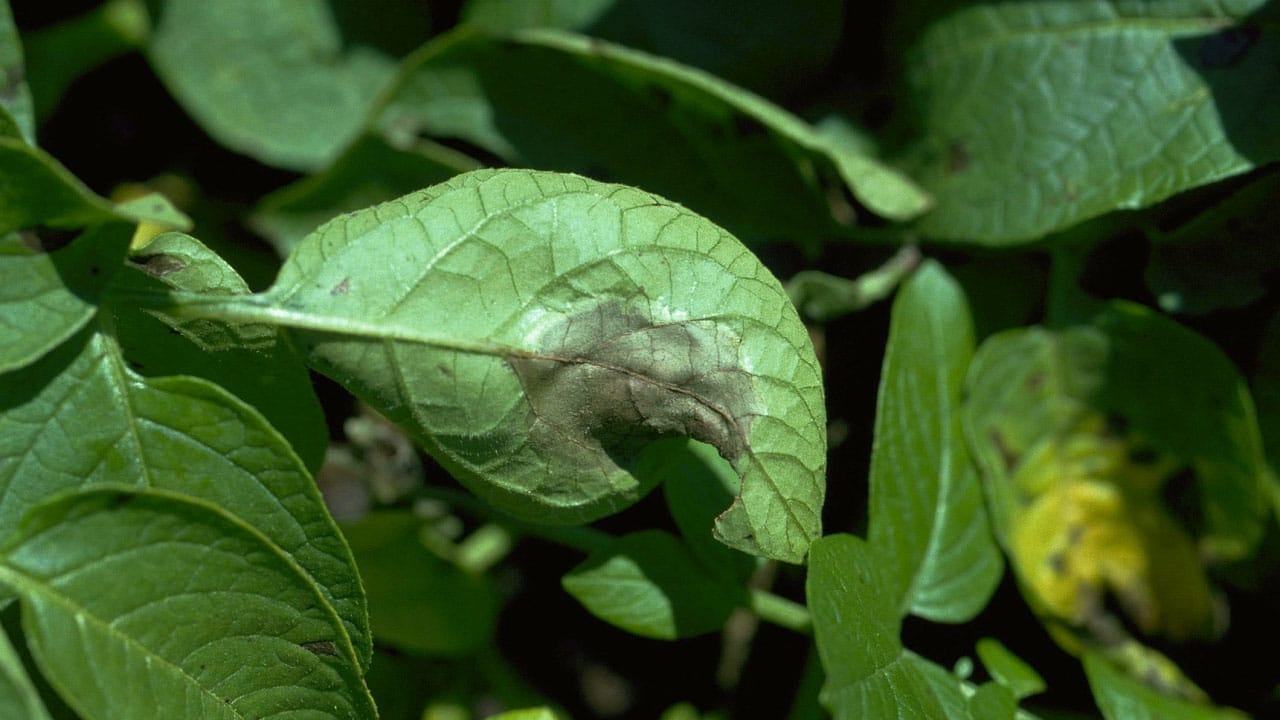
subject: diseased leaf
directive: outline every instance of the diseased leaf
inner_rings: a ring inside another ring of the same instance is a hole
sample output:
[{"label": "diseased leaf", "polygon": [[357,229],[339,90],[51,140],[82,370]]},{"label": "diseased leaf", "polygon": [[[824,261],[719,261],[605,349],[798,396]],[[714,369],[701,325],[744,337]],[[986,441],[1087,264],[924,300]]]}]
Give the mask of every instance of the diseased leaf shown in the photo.
[{"label": "diseased leaf", "polygon": [[1125,673],[1095,653],[1086,653],[1083,658],[1084,666],[1094,698],[1106,720],[1243,720],[1246,716],[1234,710],[1201,704],[1163,694]]},{"label": "diseased leaf", "polygon": [[947,717],[963,717],[965,704],[960,681],[947,671],[905,650],[899,641],[901,616],[896,598],[882,590],[893,582],[889,562],[862,539],[848,535],[830,535],[815,542],[811,548],[806,593],[813,620],[815,639],[827,677],[820,699],[836,720],[887,717],[928,720]]},{"label": "diseased leaf", "polygon": [[20,595],[26,639],[49,680],[83,718],[104,719],[137,717],[140,707],[155,717],[278,718],[336,717],[363,720],[377,716],[343,623],[312,579],[298,567],[292,555],[263,534],[214,505],[173,493],[116,487],[90,489],[52,499],[34,509],[0,549],[0,581]]},{"label": "diseased leaf", "polygon": [[563,587],[596,616],[631,633],[647,637],[670,640],[694,636],[721,629],[734,608],[745,604],[747,594],[741,585],[711,572],[697,561],[685,544],[666,532],[651,530],[622,535],[604,549],[594,553],[562,578]]},{"label": "diseased leaf", "polygon": [[837,145],[788,112],[759,97],[696,69],[599,40],[553,30],[528,30],[503,38],[486,37],[465,28],[437,39],[407,59],[373,122],[393,146],[403,146],[422,134],[464,140],[514,165],[575,172],[651,189],[715,219],[746,241],[785,240],[813,244],[843,231],[831,219],[827,189],[848,185],[856,199],[876,214],[898,220],[916,217],[930,202],[906,177],[874,160]]},{"label": "diseased leaf", "polygon": [[[692,3],[681,0],[470,0],[463,6],[464,21],[493,32],[509,32],[531,28],[551,28],[574,31],[684,63],[766,94],[791,90],[824,70],[839,42],[845,11],[839,0],[813,0],[801,4],[770,0],[745,6],[734,0],[704,0]],[[728,17],[733,17],[732,32],[725,27]]]},{"label": "diseased leaf", "polygon": [[[317,471],[324,457],[328,431],[305,364],[281,331],[271,325],[226,323],[212,320],[184,321],[162,318],[139,309],[126,301],[110,305],[115,332],[130,368],[143,376],[194,375],[216,383],[262,413],[271,425],[285,437],[311,472]],[[230,265],[194,238],[176,233],[158,236],[130,259],[131,267],[121,272],[115,283],[114,291],[164,293],[172,289],[215,295],[248,295],[249,287]]]},{"label": "diseased leaf", "polygon": [[920,42],[912,73],[921,95],[926,137],[917,176],[938,202],[919,226],[928,237],[1005,245],[1034,239],[1112,210],[1147,206],[1179,192],[1250,170],[1280,158],[1280,141],[1271,129],[1280,121],[1280,109],[1267,99],[1280,92],[1280,78],[1273,72],[1280,55],[1275,5],[1262,0],[1235,2],[1164,0],[1142,3],[1094,0],[1067,3],[1039,0],[1031,2],[987,3],[964,7],[932,26]]},{"label": "diseased leaf", "polygon": [[50,716],[20,657],[10,641],[7,634],[0,630],[0,716],[8,720],[50,720]]},{"label": "diseased leaf", "polygon": [[500,600],[488,578],[467,574],[428,551],[418,538],[424,521],[407,512],[387,511],[369,515],[357,522],[343,526],[343,532],[351,546],[368,598],[372,631],[380,643],[391,645],[406,652],[428,655],[462,655],[491,645]]},{"label": "diseased leaf", "polygon": [[367,666],[371,651],[365,603],[350,552],[325,509],[315,484],[286,442],[253,410],[216,385],[194,377],[142,378],[126,366],[115,343],[104,335],[86,329],[31,366],[0,375],[0,531],[9,532],[32,506],[55,493],[105,483],[134,485],[181,493],[218,505],[271,538],[321,590],[343,621],[362,666]]},{"label": "diseased leaf", "polygon": [[358,133],[368,106],[392,72],[390,60],[362,46],[346,51],[326,0],[222,0],[213,4],[202,0],[165,0],[148,50],[153,67],[177,100],[210,135],[228,147],[268,164],[295,170],[312,170],[326,165]]},{"label": "diseased leaf", "polygon": [[[29,144],[35,144],[35,124],[32,97],[26,82],[22,48],[7,0],[0,3],[0,106],[5,111],[0,115],[7,122],[11,119],[22,140]],[[8,131],[3,134],[13,137]]]},{"label": "diseased leaf", "polygon": [[1003,574],[1002,557],[989,529],[980,481],[970,462],[960,422],[962,384],[973,350],[973,330],[964,293],[939,264],[927,262],[903,285],[894,304],[879,393],[870,475],[869,541],[893,564],[893,579],[883,592],[892,592],[901,612],[945,622],[962,622],[975,616],[986,604]]},{"label": "diseased leaf", "polygon": [[36,361],[85,326],[95,314],[99,297],[108,280],[120,265],[127,249],[129,231],[124,226],[116,225],[87,231],[66,247],[50,252],[36,252],[23,245],[11,248],[11,252],[0,252],[0,372],[18,369]]},{"label": "diseased leaf", "polygon": [[818,536],[825,483],[825,418],[820,373],[808,335],[776,279],[729,233],[673,203],[637,190],[554,173],[478,170],[424,191],[332,221],[299,245],[269,292],[252,298],[179,299],[177,313],[280,323],[290,328],[313,366],[344,384],[405,428],[463,483],[498,506],[529,521],[587,522],[626,507],[650,490],[655,479],[640,480],[631,472],[643,447],[661,437],[691,437],[715,446],[743,479],[736,500],[716,521],[716,536],[734,548],[791,562],[802,562],[810,541]]}]

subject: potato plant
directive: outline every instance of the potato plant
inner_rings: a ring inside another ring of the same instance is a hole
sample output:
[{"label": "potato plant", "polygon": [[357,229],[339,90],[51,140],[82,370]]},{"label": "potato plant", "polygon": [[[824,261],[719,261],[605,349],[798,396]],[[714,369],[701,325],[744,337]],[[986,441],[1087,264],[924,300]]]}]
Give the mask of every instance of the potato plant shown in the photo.
[{"label": "potato plant", "polygon": [[1280,17],[1266,0],[888,3],[577,0],[111,0],[68,7],[0,2],[0,716],[19,718],[623,718],[1233,718],[1276,713],[1276,671],[1251,659],[1274,646],[1278,489],[1268,456],[1280,416],[1280,335],[1273,242],[1280,182]]}]

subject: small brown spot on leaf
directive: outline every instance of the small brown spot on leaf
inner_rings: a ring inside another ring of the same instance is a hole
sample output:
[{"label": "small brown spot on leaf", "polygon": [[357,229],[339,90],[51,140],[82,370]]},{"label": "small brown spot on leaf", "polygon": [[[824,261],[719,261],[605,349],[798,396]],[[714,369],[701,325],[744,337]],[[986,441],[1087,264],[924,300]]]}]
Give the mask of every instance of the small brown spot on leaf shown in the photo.
[{"label": "small brown spot on leaf", "polygon": [[344,277],[339,283],[330,290],[330,295],[335,296],[344,295],[348,293],[350,289],[350,277]]},{"label": "small brown spot on leaf", "polygon": [[301,643],[301,647],[316,655],[323,656],[331,656],[336,657],[338,653],[335,645],[332,641],[324,640],[322,641],[313,641]]},{"label": "small brown spot on leaf", "polygon": [[131,263],[148,274],[157,277],[161,277],[185,270],[187,266],[186,260],[179,256],[165,253],[161,253],[152,255],[137,257]]}]

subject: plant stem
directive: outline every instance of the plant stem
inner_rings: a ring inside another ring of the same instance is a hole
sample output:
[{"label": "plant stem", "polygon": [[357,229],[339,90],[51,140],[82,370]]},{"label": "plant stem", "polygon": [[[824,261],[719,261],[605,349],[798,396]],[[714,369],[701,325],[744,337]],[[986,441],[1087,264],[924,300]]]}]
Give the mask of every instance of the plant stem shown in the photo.
[{"label": "plant stem", "polygon": [[794,631],[804,635],[812,635],[812,625],[810,613],[806,606],[767,591],[758,589],[749,589],[749,609],[762,620]]}]

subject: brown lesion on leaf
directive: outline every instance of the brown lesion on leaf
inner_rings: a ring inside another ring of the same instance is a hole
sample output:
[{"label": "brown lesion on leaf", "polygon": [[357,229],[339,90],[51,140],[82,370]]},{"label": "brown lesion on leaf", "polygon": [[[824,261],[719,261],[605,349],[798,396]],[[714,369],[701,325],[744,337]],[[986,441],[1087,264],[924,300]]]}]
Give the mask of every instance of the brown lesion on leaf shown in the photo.
[{"label": "brown lesion on leaf", "polygon": [[185,259],[177,255],[166,253],[159,253],[154,255],[139,256],[132,259],[129,263],[154,277],[163,277],[186,269],[188,264]]},{"label": "brown lesion on leaf", "polygon": [[739,364],[738,339],[729,329],[709,319],[657,323],[618,302],[605,302],[552,324],[539,334],[540,350],[508,361],[522,383],[530,407],[531,441],[561,454],[571,447],[584,454],[583,462],[626,468],[651,441],[665,437],[688,436],[711,445],[731,461],[746,453],[750,420],[759,413],[750,374]]},{"label": "brown lesion on leaf", "polygon": [[347,294],[350,289],[350,277],[344,277],[338,284],[331,289],[329,294],[332,296],[338,296]]},{"label": "brown lesion on leaf", "polygon": [[338,657],[338,652],[335,643],[327,640],[319,640],[300,643],[300,647],[318,656],[323,656]]}]

